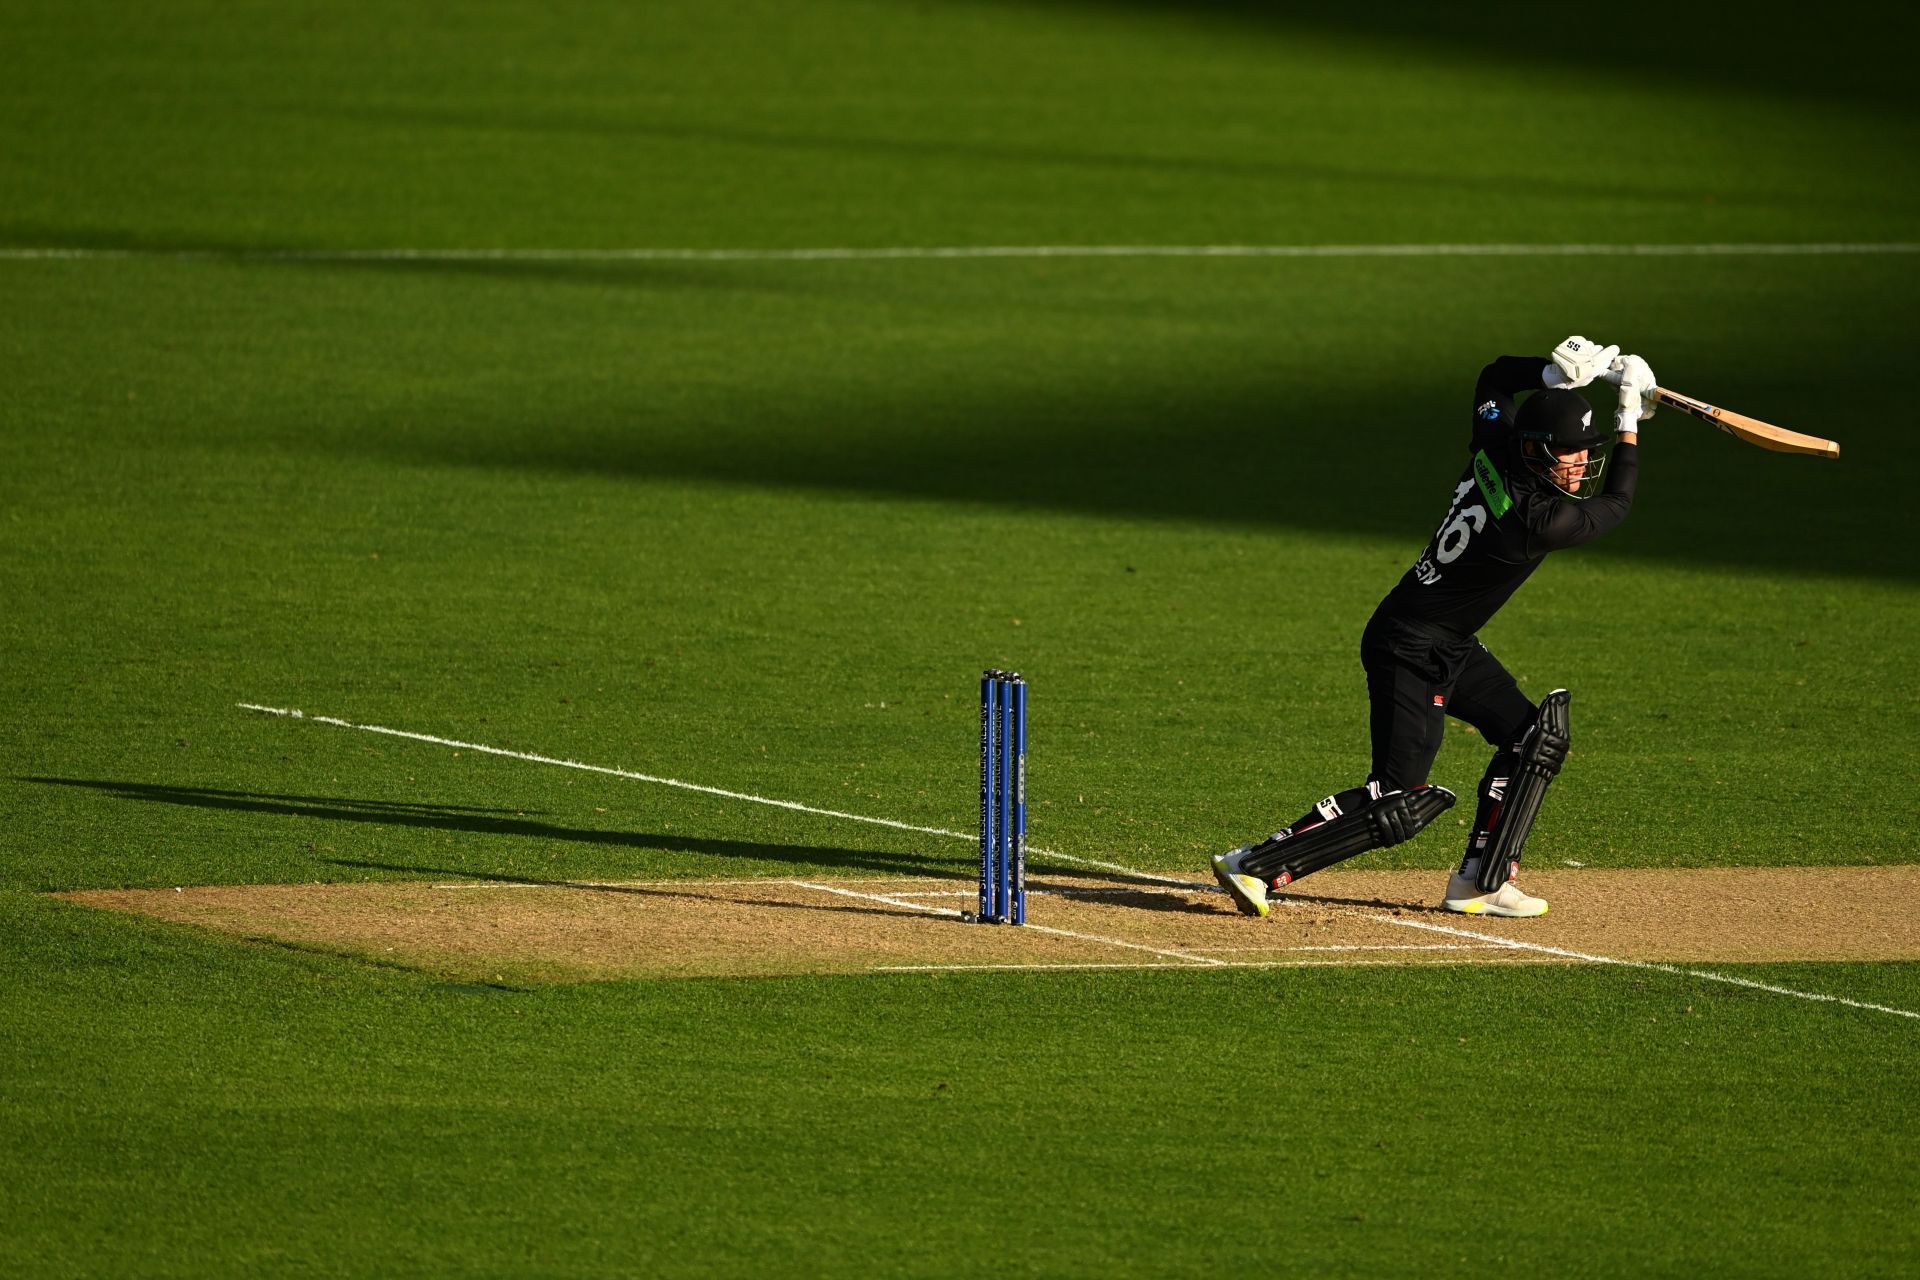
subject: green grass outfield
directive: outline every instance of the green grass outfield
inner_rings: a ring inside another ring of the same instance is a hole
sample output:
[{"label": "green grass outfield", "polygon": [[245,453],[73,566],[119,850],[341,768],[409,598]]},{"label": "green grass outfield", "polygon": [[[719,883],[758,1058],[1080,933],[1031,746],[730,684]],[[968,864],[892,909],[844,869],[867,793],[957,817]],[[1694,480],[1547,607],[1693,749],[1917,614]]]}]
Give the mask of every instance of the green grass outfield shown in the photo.
[{"label": "green grass outfield", "polygon": [[[873,3],[655,5],[0,5],[0,1113],[0,1271],[28,1274],[1193,1273],[1231,1271],[1896,1274],[1916,1265],[1916,1019],[1643,970],[1558,967],[830,978],[496,989],[97,913],[40,896],[49,889],[482,875],[581,878],[965,872],[966,843],[239,711],[257,702],[936,828],[971,824],[974,674],[1017,665],[1033,682],[1033,839],[1064,854],[1181,875],[1366,771],[1358,627],[1446,509],[1478,365],[1580,331],[1643,353],[1675,388],[1844,443],[1838,464],[1760,453],[1668,412],[1647,424],[1639,509],[1618,534],[1546,566],[1484,636],[1532,692],[1571,686],[1576,747],[1528,853],[1600,867],[1915,863],[1920,631],[1908,444],[1920,257],[1909,251],[1671,255],[609,259],[580,251],[1164,245],[1909,245],[1920,239],[1909,32],[1831,10],[1823,31],[1620,9],[1564,32],[1515,5],[1457,31],[1415,9],[1279,18],[1245,5]],[[1920,963],[1720,967],[1730,977],[1920,1012]],[[1443,870],[1458,854],[1446,829],[1365,861]],[[1469,789],[1484,747],[1454,733],[1435,780]]]}]

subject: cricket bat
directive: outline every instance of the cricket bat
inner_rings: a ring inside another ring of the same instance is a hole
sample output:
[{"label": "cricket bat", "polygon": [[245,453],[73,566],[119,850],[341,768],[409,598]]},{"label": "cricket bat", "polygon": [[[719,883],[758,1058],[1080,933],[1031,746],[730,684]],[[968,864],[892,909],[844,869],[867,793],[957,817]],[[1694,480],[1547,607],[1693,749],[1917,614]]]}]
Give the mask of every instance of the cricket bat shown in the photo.
[{"label": "cricket bat", "polygon": [[1837,442],[1791,431],[1755,418],[1723,409],[1699,400],[1657,386],[1653,394],[1656,401],[1707,422],[1735,438],[1768,450],[1838,459],[1840,450]]}]

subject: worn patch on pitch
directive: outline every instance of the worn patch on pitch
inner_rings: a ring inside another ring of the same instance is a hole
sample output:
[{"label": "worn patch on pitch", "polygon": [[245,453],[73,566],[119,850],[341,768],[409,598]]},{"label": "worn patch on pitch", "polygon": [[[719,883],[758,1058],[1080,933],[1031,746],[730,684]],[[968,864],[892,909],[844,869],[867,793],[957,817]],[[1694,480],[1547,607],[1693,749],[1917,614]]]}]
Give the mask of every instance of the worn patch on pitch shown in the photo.
[{"label": "worn patch on pitch", "polygon": [[560,882],[502,879],[77,891],[58,895],[89,906],[128,911],[256,939],[409,965],[464,978],[519,981],[883,971],[985,967],[1204,967],[1395,963],[1549,963],[1598,957],[1683,963],[1920,959],[1920,867],[1573,870],[1529,872],[1526,887],[1554,904],[1549,916],[1525,921],[1459,916],[1436,908],[1445,872],[1328,871],[1304,882],[1264,921],[1237,915],[1211,884],[1181,885],[1042,875],[1030,879],[1029,927],[965,924],[954,914],[973,905],[975,885],[956,879],[799,879]]}]

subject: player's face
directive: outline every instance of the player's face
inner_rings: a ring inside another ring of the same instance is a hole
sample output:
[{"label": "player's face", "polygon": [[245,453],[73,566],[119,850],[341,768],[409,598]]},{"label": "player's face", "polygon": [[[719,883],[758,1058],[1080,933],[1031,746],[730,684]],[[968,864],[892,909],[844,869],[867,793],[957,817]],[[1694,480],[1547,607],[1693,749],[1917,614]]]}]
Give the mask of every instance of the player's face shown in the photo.
[{"label": "player's face", "polygon": [[1555,463],[1551,469],[1555,483],[1565,490],[1572,491],[1576,489],[1584,476],[1586,466],[1589,456],[1589,450],[1583,449],[1566,453],[1555,453]]}]

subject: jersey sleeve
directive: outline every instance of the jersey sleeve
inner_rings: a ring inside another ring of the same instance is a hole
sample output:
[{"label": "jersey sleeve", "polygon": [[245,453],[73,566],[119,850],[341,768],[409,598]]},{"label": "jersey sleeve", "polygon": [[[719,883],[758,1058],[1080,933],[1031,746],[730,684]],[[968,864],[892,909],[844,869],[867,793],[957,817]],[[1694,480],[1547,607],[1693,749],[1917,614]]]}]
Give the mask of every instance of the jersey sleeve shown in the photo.
[{"label": "jersey sleeve", "polygon": [[1526,514],[1532,548],[1541,553],[1568,548],[1591,541],[1618,526],[1626,517],[1633,503],[1637,484],[1637,445],[1620,443],[1613,446],[1605,488],[1600,494],[1585,500],[1542,497]]},{"label": "jersey sleeve", "polygon": [[1545,357],[1507,355],[1499,357],[1483,368],[1476,383],[1473,414],[1473,431],[1469,450],[1483,449],[1510,428],[1515,414],[1515,397],[1523,392],[1542,389],[1543,373],[1549,362]]}]

